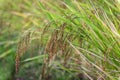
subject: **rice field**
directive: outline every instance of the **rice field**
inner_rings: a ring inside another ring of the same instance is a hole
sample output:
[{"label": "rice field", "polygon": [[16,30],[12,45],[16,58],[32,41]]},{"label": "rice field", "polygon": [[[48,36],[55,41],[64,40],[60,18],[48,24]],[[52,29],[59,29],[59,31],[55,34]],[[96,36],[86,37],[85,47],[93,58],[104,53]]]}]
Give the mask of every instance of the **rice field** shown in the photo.
[{"label": "rice field", "polygon": [[0,80],[120,80],[120,0],[0,0]]}]

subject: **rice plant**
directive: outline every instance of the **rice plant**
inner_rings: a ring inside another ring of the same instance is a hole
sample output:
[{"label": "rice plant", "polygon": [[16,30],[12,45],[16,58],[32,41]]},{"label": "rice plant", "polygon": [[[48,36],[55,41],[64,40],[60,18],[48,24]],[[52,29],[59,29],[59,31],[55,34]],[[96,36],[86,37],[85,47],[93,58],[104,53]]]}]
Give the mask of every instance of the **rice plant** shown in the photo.
[{"label": "rice plant", "polygon": [[[120,4],[119,0],[55,0],[57,1],[51,0],[37,0],[33,1],[23,0],[19,0],[21,1],[10,3],[14,8],[10,9],[11,14],[9,15],[15,16],[18,20],[20,25],[18,32],[22,33],[19,38],[16,39],[16,44],[18,45],[17,52],[14,56],[16,56],[16,64],[14,69],[13,74],[13,78],[17,80],[23,78],[23,80],[79,80],[119,80],[120,78],[120,22]],[[14,17],[10,20],[7,20],[12,22],[14,26],[16,22]],[[7,54],[8,53],[3,53],[5,54],[0,55],[0,59],[2,55]],[[19,4],[18,7],[15,3]],[[7,14],[7,12],[2,12]]]}]

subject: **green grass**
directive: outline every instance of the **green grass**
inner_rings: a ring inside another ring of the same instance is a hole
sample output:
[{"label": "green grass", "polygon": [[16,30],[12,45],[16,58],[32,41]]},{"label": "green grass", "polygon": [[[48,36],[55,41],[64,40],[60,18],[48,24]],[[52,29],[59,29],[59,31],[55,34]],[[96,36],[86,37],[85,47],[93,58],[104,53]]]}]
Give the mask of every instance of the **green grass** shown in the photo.
[{"label": "green grass", "polygon": [[[0,23],[1,26],[0,31],[0,45],[0,59],[2,63],[0,63],[0,73],[4,73],[0,76],[0,80],[7,80],[7,79],[11,80],[11,77],[15,75],[18,77],[29,80],[47,80],[47,78],[54,80],[73,80],[73,78],[76,80],[80,80],[80,77],[85,78],[82,80],[95,80],[99,79],[108,80],[119,80],[120,76],[120,25],[120,5],[119,0],[61,0],[53,1],[55,0],[45,1],[37,1],[20,0],[18,1],[6,0],[6,2],[1,0],[0,9],[1,18]],[[16,54],[20,54],[20,64],[19,68],[20,68],[19,72],[16,75],[14,71],[15,67],[15,58]],[[27,41],[27,33],[31,32],[31,36],[32,37],[28,38],[30,42]],[[22,51],[22,48],[27,47],[28,48]],[[17,50],[17,44],[19,48]],[[3,74],[7,73],[6,76]]]}]

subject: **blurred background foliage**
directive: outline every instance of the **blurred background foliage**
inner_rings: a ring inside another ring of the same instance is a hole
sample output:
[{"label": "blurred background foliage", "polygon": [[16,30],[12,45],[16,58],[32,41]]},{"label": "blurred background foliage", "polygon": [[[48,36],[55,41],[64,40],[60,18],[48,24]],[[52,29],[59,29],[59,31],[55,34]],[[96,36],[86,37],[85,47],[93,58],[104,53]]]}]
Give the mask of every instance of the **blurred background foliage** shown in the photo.
[{"label": "blurred background foliage", "polygon": [[[100,80],[117,80],[120,75],[120,41],[120,3],[116,0],[0,0],[0,80],[13,80],[13,76],[14,77],[22,78],[19,80],[40,80],[41,76],[42,71],[45,67],[42,65],[46,65],[45,61],[45,57],[51,57],[45,53],[51,54],[49,47],[47,53],[46,47],[53,43],[55,46],[54,40],[55,40],[54,36],[58,36],[64,41],[60,44],[66,44],[68,48],[65,48],[65,54],[61,55],[56,54],[57,58],[53,61],[52,66],[50,69],[45,68],[48,72],[47,77],[46,75],[46,80]],[[30,44],[24,54],[21,55],[20,62],[20,67],[19,71],[17,75],[15,73],[15,59],[17,52],[17,47],[20,41],[22,41],[29,31],[31,33]],[[55,49],[56,53],[60,53],[58,45]],[[66,65],[63,64],[68,57],[69,59]],[[86,78],[86,74],[89,79],[81,79],[84,77]],[[66,26],[64,30],[64,25]],[[61,31],[63,28],[63,32]],[[78,57],[79,55],[80,53],[80,57]]]},{"label": "blurred background foliage", "polygon": [[[15,66],[15,58],[17,46],[17,44],[21,36],[25,34],[23,33],[28,29],[32,27],[36,27],[40,28],[40,26],[38,25],[42,24],[37,21],[42,21],[40,17],[38,17],[38,13],[34,14],[35,13],[34,9],[35,11],[34,3],[31,3],[35,1],[29,0],[31,1],[23,0],[7,0],[3,1],[5,0],[0,0],[0,80],[9,80],[7,79],[11,80],[11,79],[13,75],[12,73],[14,72]],[[34,50],[39,49],[36,47],[31,48]],[[31,56],[33,53],[34,56],[35,52],[32,53],[32,51],[31,49]],[[37,46],[37,44],[35,44],[33,45]]]}]

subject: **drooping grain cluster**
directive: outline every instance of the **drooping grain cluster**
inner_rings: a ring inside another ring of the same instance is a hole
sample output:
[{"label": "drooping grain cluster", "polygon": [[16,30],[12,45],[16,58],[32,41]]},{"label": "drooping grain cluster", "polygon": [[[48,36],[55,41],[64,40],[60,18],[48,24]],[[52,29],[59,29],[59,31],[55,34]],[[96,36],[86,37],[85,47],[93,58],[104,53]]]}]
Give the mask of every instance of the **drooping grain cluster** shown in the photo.
[{"label": "drooping grain cluster", "polygon": [[62,59],[64,59],[63,62],[63,64],[65,64],[70,55],[70,51],[71,51],[69,47],[68,48],[68,43],[66,41],[68,38],[69,40],[71,35],[67,35],[65,32],[65,27],[66,29],[67,25],[68,24],[64,23],[63,24],[59,26],[57,30],[54,30],[54,31],[51,36],[46,45],[45,52],[46,53],[48,53],[48,58],[45,58],[44,63],[42,74],[42,79],[45,79],[48,69],[50,66],[51,64],[52,66],[52,62],[56,57],[58,55],[65,58]]},{"label": "drooping grain cluster", "polygon": [[18,73],[20,64],[20,58],[26,51],[30,42],[30,37],[31,33],[29,31],[26,35],[25,33],[25,37],[24,35],[23,37],[19,42],[17,48],[16,57],[16,61],[15,68],[16,66],[15,70],[16,68],[16,73]]}]

